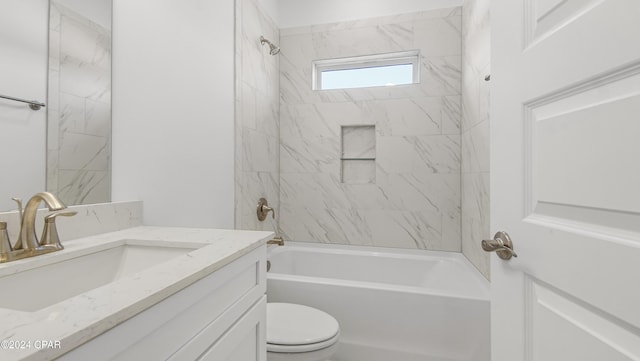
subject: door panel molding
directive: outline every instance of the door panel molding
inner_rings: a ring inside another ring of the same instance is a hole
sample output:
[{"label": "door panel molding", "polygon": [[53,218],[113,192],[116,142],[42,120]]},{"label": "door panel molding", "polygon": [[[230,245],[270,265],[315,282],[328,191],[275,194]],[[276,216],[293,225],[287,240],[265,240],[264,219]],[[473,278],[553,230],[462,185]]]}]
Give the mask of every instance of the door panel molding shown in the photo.
[{"label": "door panel molding", "polygon": [[[598,355],[603,355],[601,359],[609,361],[634,359],[636,355],[640,354],[640,330],[632,325],[610,314],[535,278],[527,277],[525,281],[527,300],[526,298],[527,336],[525,349],[527,353],[525,359],[533,361],[598,359]],[[544,332],[550,329],[557,330],[563,337],[559,338]],[[579,348],[566,346],[575,344],[583,345]],[[611,358],[611,354],[618,354],[618,358]]]},{"label": "door panel molding", "polygon": [[[575,227],[575,232],[583,232],[585,228],[602,235],[638,239],[640,234],[640,192],[630,194],[618,190],[631,189],[640,183],[640,173],[633,150],[624,148],[634,143],[633,137],[640,133],[640,125],[628,111],[630,107],[636,107],[640,115],[640,62],[636,62],[540,97],[523,104],[524,136],[525,218],[533,219],[539,224],[549,220],[548,226],[561,225],[565,228]],[[616,189],[608,189],[612,177],[616,177],[621,186]],[[606,131],[610,133],[618,132],[615,137],[608,136],[605,144],[599,137]],[[572,138],[571,143],[564,141]]]},{"label": "door panel molding", "polygon": [[532,46],[557,32],[599,5],[606,0],[526,0],[524,9],[525,29],[525,49]]}]

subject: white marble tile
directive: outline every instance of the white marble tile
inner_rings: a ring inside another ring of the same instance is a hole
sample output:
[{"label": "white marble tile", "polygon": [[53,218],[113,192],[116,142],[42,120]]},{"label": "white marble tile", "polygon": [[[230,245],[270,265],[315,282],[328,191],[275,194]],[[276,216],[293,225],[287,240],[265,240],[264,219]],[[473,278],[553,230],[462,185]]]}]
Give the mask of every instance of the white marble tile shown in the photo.
[{"label": "white marble tile", "polygon": [[[237,190],[236,196],[239,200],[238,206],[240,210],[239,219],[236,228],[241,229],[256,230],[277,231],[277,222],[281,219],[279,201],[280,197],[279,192],[279,180],[278,173],[256,172],[243,172],[241,175],[241,182],[240,186]],[[270,207],[275,208],[275,219],[270,214],[263,222],[257,219],[256,211],[257,203],[260,198],[266,198]]]},{"label": "white marble tile", "polygon": [[375,160],[342,160],[342,182],[348,184],[375,184],[376,169]]},{"label": "white marble tile", "polygon": [[61,53],[66,58],[81,59],[86,62],[85,65],[91,65],[97,68],[105,69],[110,67],[111,57],[111,47],[110,32],[99,25],[90,21],[88,18],[67,12],[62,15],[61,20],[60,32],[61,36],[60,49]]},{"label": "white marble tile", "polygon": [[357,245],[373,245],[373,235],[369,226],[365,213],[354,209],[328,209],[327,212],[328,215],[327,220],[329,220],[334,229],[333,234],[329,233],[328,236],[332,237],[334,233],[338,235],[337,239],[346,239],[346,244]]},{"label": "white marble tile", "polygon": [[436,96],[459,95],[461,90],[461,56],[448,56],[446,57],[422,57],[421,88],[425,95],[432,96]]},{"label": "white marble tile", "polygon": [[356,210],[324,208],[311,211],[308,206],[289,206],[283,204],[283,220],[281,223],[282,232],[288,239],[314,242],[347,244],[360,245],[373,245],[372,238],[365,214]]},{"label": "white marble tile", "polygon": [[57,149],[49,149],[47,152],[47,162],[46,185],[46,189],[50,191],[57,190],[58,188],[58,182],[59,168],[58,164],[59,160],[58,151]]},{"label": "white marble tile", "polygon": [[480,108],[480,78],[474,73],[465,73],[462,82],[463,85],[462,90],[462,105],[461,109],[462,113],[461,124],[461,130],[463,133],[481,121]]},{"label": "white marble tile", "polygon": [[279,54],[280,58],[286,59],[288,61],[280,64],[281,70],[290,70],[302,68],[311,68],[311,61],[316,60],[318,56],[315,49],[313,39],[311,33],[307,32],[291,35],[285,35],[281,33],[280,42],[281,53]]},{"label": "white marble tile", "polygon": [[462,177],[461,228],[462,250],[464,254],[480,271],[485,277],[490,278],[490,256],[480,248],[480,241],[489,237],[489,123],[489,96],[490,82],[485,82],[484,77],[490,73],[489,61],[490,57],[489,0],[473,0],[465,2],[463,9],[463,40],[462,119]]},{"label": "white marble tile", "polygon": [[333,175],[322,173],[288,174],[282,173],[280,179],[280,200],[281,204],[294,205],[301,207],[308,207],[311,211],[332,208],[340,208],[344,209],[351,208],[351,203],[344,193],[340,180],[339,175]]},{"label": "white marble tile", "polygon": [[374,241],[374,245],[387,247],[408,248],[453,251],[460,250],[459,240],[453,243],[443,242],[442,235],[442,215],[438,213],[422,212],[373,210],[367,212],[367,222],[370,226]]},{"label": "white marble tile", "polygon": [[[48,98],[47,107],[47,111],[54,111],[58,112],[60,109],[60,88],[59,84],[60,78],[59,66],[59,61],[50,60],[50,65],[48,71],[49,71],[48,75],[48,92],[47,96]],[[58,65],[54,65],[53,63],[58,64]]]},{"label": "white marble tile", "polygon": [[[58,72],[60,68],[60,31],[53,28],[54,25],[50,23],[56,20],[52,12],[50,16],[49,39],[49,45],[48,49],[49,53],[49,70]],[[50,10],[53,12],[55,10]],[[51,80],[51,76],[49,79]],[[59,16],[58,21],[59,23]]]},{"label": "white marble tile", "polygon": [[[282,55],[280,60],[281,118],[281,186],[280,191],[282,214],[280,229],[290,238],[303,241],[361,244],[460,251],[460,142],[462,69],[461,44],[461,8],[459,8],[281,30]],[[415,49],[419,46],[422,52],[420,84],[325,91],[311,91],[311,63],[315,59],[371,54]],[[340,125],[376,124],[375,156],[375,184],[340,184],[340,164],[333,161],[340,156]],[[440,37],[429,34],[414,35],[416,28],[437,33]]]},{"label": "white marble tile", "polygon": [[464,23],[463,30],[463,46],[465,53],[465,63],[477,74],[488,65],[490,61],[490,23],[489,0],[474,0],[466,2],[463,8],[463,19]]},{"label": "white marble tile", "polygon": [[60,145],[60,128],[59,123],[60,123],[58,110],[53,110],[49,109],[47,112],[47,151],[53,151],[58,152]]},{"label": "white marble tile", "polygon": [[461,103],[461,96],[457,95],[458,96],[449,96],[443,97],[442,108],[442,125],[441,129],[443,134],[460,134],[461,130],[461,120],[462,116]]},{"label": "white marble tile", "polygon": [[292,138],[286,139],[282,138],[280,145],[280,169],[281,173],[298,173],[321,172],[329,174],[338,175],[340,171],[340,142],[339,138],[323,138],[311,140],[300,138]]},{"label": "white marble tile", "polygon": [[349,21],[313,25],[310,27],[303,27],[282,29],[287,33],[298,33],[302,31],[318,32],[322,32],[343,30],[347,30],[365,27],[369,27],[384,24],[392,24],[412,22],[418,22],[423,20],[443,18],[454,16],[461,16],[461,10],[459,7],[447,8],[400,14],[388,16],[360,19]]},{"label": "white marble tile", "polygon": [[280,63],[280,95],[283,102],[287,105],[305,103],[309,103],[308,99],[314,99],[314,92],[312,89],[312,61],[316,56],[312,54],[308,55],[301,51],[314,52],[312,43],[309,38],[309,46],[301,45],[299,49],[295,47],[306,40],[306,38],[301,39],[301,41],[295,41],[289,37],[281,44]]},{"label": "white marble tile", "polygon": [[74,170],[95,170],[99,171],[109,169],[110,165],[110,143],[109,138],[82,134],[67,132],[62,136],[60,147],[59,162],[61,169]]},{"label": "white marble tile", "polygon": [[85,121],[85,99],[79,96],[78,96],[64,92],[60,92],[59,99],[60,97],[59,129],[62,134],[69,132],[81,132],[82,125]]},{"label": "white marble tile", "polygon": [[429,57],[434,56],[462,55],[462,49],[461,42],[462,36],[461,21],[461,17],[457,16],[455,17],[438,18],[414,22],[415,38],[415,48],[421,49],[421,55]]},{"label": "white marble tile", "polygon": [[[280,109],[281,119],[281,125],[280,136],[286,140],[297,138],[308,140],[315,140],[325,138],[337,138],[340,134],[340,119],[356,119],[360,118],[357,106],[347,103],[345,108],[341,102],[337,104],[297,104],[287,105],[283,104]],[[334,114],[340,112],[343,118],[337,118]]]},{"label": "white marble tile", "polygon": [[92,100],[88,98],[85,102],[85,116],[80,127],[83,133],[98,136],[110,137],[111,133],[111,111],[110,104]]},{"label": "white marble tile", "polygon": [[282,219],[280,222],[281,233],[288,239],[299,241],[330,243],[349,244],[349,240],[341,230],[338,221],[328,208],[312,208],[308,205],[289,204],[283,202],[281,205]]},{"label": "white marble tile", "polygon": [[440,134],[442,130],[443,120],[442,115],[443,99],[439,97],[422,97],[418,98],[391,99],[375,101],[373,118],[376,124],[378,134],[382,135],[403,136]]},{"label": "white marble tile", "polygon": [[465,173],[489,172],[489,159],[490,155],[489,150],[489,121],[486,120],[481,122],[462,134],[462,172]]},{"label": "white marble tile", "polygon": [[319,59],[326,59],[403,51],[413,49],[413,23],[397,23],[395,24],[382,24],[370,27],[354,28],[345,30],[312,33],[314,46]]},{"label": "white marble tile", "polygon": [[66,204],[91,204],[108,202],[111,198],[110,180],[111,176],[111,172],[107,170],[103,171],[98,171],[79,169],[81,170],[59,170],[58,175],[58,181],[57,194],[62,201]]},{"label": "white marble tile", "polygon": [[342,147],[341,156],[344,158],[375,158],[376,154],[376,139],[375,126],[371,125],[347,126],[342,126]]},{"label": "white marble tile", "polygon": [[490,80],[488,81],[484,78],[488,75],[490,75],[490,64],[480,72],[479,77],[479,104],[478,112],[479,120],[482,121],[488,120],[490,117]]},{"label": "white marble tile", "polygon": [[[111,94],[111,84],[110,75],[99,68],[91,66],[84,66],[80,60],[68,59],[65,63],[61,64],[60,75],[60,90],[72,94],[104,102],[110,102]],[[78,79],[83,79],[83,81],[78,81]]]},{"label": "white marble tile", "polygon": [[60,30],[61,18],[61,12],[59,8],[60,4],[57,3],[53,1],[51,3],[50,1],[49,16],[49,29],[55,31],[59,32]]},{"label": "white marble tile", "polygon": [[461,230],[462,250],[465,255],[479,270],[485,277],[489,278],[490,270],[490,254],[485,252],[481,248],[480,243],[482,239],[491,239],[489,219],[490,206],[489,199],[489,173],[474,173],[470,174],[462,174],[462,225]]},{"label": "white marble tile", "polygon": [[303,34],[310,34],[312,31],[312,26],[308,25],[309,26],[303,26],[284,28],[280,28],[280,33],[281,37],[288,36],[298,35]]},{"label": "white marble tile", "polygon": [[241,97],[239,106],[238,110],[241,111],[241,115],[238,119],[240,120],[240,129],[245,128],[253,130],[257,130],[258,126],[257,94],[257,90],[249,84],[242,82],[241,85]]},{"label": "white marble tile", "polygon": [[460,135],[442,135],[440,136],[419,136],[412,139],[416,152],[417,158],[414,170],[417,174],[442,173],[449,174],[458,174],[460,171]]},{"label": "white marble tile", "polygon": [[340,186],[342,193],[348,203],[350,208],[361,210],[380,209],[388,208],[390,201],[388,197],[380,186],[376,184],[357,184],[355,185],[342,183]]},{"label": "white marble tile", "polygon": [[[256,130],[269,136],[275,137],[279,137],[280,119],[280,112],[279,95],[278,91],[274,90],[275,86],[272,86],[266,88],[266,91],[260,90],[256,92]],[[278,84],[278,78],[271,82],[274,84]]]},{"label": "white marble tile", "polygon": [[435,174],[420,176],[401,174],[386,174],[378,169],[376,176],[376,182],[386,197],[387,201],[383,206],[384,209],[407,211],[424,211],[436,213],[450,212],[458,208],[460,204],[460,178],[459,174]]},{"label": "white marble tile", "polygon": [[461,219],[461,211],[460,207],[457,207],[442,214],[442,228],[441,232],[442,236],[441,241],[441,249],[444,250],[460,252],[462,251]]},{"label": "white marble tile", "polygon": [[416,154],[414,145],[408,137],[382,136],[377,139],[378,156],[376,160],[377,166],[383,171],[387,173],[394,173],[411,174],[414,169]]},{"label": "white marble tile", "polygon": [[277,44],[279,39],[279,31],[260,3],[253,0],[236,1],[236,62],[237,66],[236,85],[237,108],[236,115],[236,163],[235,167],[236,217],[235,222],[236,228],[259,230],[277,230],[278,220],[270,218],[261,223],[257,220],[255,208],[260,197],[267,198],[271,206],[276,207],[276,214],[279,218],[279,192],[280,146],[279,142],[280,112],[279,72],[280,56],[269,55],[268,46],[260,44],[260,35]]},{"label": "white marble tile", "polygon": [[264,172],[278,172],[278,157],[279,148],[277,138],[270,136],[246,128],[242,130],[243,136],[243,171]]}]

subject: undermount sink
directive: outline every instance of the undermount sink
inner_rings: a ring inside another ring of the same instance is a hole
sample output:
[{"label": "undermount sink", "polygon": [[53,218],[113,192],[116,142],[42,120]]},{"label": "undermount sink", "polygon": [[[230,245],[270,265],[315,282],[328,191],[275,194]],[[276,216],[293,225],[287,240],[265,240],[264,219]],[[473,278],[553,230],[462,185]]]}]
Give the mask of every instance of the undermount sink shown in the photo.
[{"label": "undermount sink", "polygon": [[0,277],[0,289],[2,293],[0,300],[0,308],[29,312],[36,311],[131,275],[188,253],[205,245],[198,243],[177,244],[159,241],[121,240],[78,250],[65,250],[30,259],[35,266],[22,268],[19,272]]}]

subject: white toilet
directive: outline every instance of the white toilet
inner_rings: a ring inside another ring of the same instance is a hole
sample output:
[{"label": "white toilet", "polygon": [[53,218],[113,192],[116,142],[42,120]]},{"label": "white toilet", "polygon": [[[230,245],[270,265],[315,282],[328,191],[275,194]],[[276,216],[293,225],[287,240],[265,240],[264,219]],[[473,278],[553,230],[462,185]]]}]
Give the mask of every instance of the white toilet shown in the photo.
[{"label": "white toilet", "polygon": [[267,356],[267,361],[326,361],[335,353],[340,332],[337,320],[332,316],[320,310],[303,305],[286,303],[267,303],[267,320],[266,324]]}]

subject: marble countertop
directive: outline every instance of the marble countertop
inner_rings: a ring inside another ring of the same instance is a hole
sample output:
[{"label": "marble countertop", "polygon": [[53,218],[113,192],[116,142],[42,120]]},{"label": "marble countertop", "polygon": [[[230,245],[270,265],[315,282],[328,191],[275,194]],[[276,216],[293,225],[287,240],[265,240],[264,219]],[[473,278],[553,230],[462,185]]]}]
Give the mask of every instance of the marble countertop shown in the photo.
[{"label": "marble countertop", "polygon": [[[170,245],[201,246],[197,249],[123,278],[33,312],[28,312],[0,307],[0,360],[47,360],[54,359],[115,326],[262,245],[274,234],[270,232],[206,229],[152,227],[144,226],[62,242],[66,250],[38,256],[30,259],[0,264],[0,278],[51,263],[53,257],[69,259],[80,253],[89,253],[89,249],[124,240],[135,240],[136,244],[166,242]],[[8,293],[11,289],[1,289],[0,295]],[[72,278],[59,282],[73,282]],[[24,287],[39,287],[35,284]]]}]

